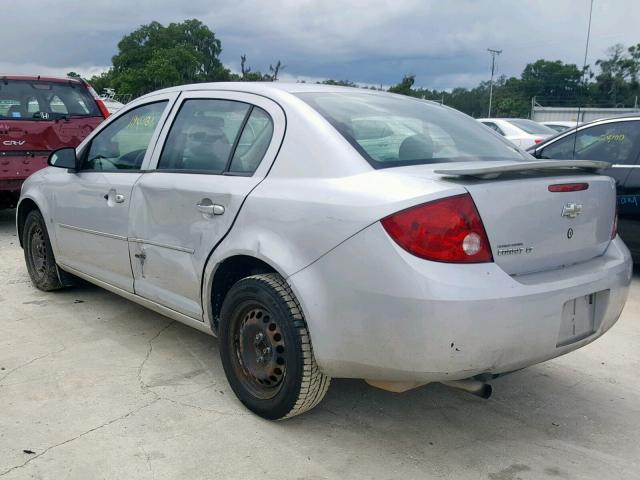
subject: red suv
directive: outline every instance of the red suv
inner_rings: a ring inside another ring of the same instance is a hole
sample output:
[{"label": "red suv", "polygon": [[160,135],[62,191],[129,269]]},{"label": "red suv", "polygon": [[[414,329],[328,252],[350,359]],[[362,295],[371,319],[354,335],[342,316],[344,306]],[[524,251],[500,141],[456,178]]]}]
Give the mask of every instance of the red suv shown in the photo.
[{"label": "red suv", "polygon": [[10,208],[16,205],[23,181],[32,173],[46,166],[49,153],[61,147],[75,147],[101,122],[109,115],[107,110],[90,85],[83,80],[74,78],[59,78],[35,76],[0,76],[0,208]]}]

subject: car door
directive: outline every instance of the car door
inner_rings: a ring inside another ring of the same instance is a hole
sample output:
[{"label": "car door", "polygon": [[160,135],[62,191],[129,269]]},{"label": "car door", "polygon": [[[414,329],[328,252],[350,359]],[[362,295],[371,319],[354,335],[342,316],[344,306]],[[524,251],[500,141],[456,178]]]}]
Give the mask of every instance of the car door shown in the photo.
[{"label": "car door", "polygon": [[58,247],[57,260],[60,264],[127,291],[133,293],[133,280],[128,245],[129,211],[132,188],[149,162],[150,152],[149,146],[154,144],[171,104],[176,94],[159,96],[128,110],[110,121],[79,150],[79,167],[76,172],[68,174],[63,182],[53,187],[55,233]]},{"label": "car door", "polygon": [[613,167],[601,172],[615,179],[619,192],[623,186],[633,167],[640,151],[640,120],[621,120],[602,123],[585,127],[561,137],[535,150],[536,158],[568,160],[575,159],[598,160],[611,162]]},{"label": "car door", "polygon": [[285,119],[282,109],[275,103],[261,96],[231,92],[189,92],[184,95],[179,108],[164,130],[153,158],[153,170],[144,174],[134,187],[129,246],[132,258],[135,294],[202,321],[201,282],[204,268],[210,253],[230,229],[245,199],[267,174],[284,135]]},{"label": "car door", "polygon": [[635,165],[629,167],[630,172],[622,186],[618,188],[618,213],[619,217],[618,232],[623,239],[630,250],[634,258],[634,262],[640,262],[640,158],[640,154],[636,159]]}]

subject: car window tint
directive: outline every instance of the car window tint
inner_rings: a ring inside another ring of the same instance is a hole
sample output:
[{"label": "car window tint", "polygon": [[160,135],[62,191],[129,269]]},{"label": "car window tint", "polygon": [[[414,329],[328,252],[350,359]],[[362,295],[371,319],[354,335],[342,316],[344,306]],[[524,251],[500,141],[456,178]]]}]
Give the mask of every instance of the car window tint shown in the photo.
[{"label": "car window tint", "polygon": [[150,141],[168,101],[163,101],[141,106],[130,111],[118,118],[95,136],[92,140],[82,166],[81,170],[100,170],[104,171],[135,170],[140,168]]},{"label": "car window tint", "polygon": [[525,160],[512,145],[488,133],[483,125],[458,111],[434,103],[398,95],[383,95],[371,93],[306,92],[295,94],[317,111],[375,168],[385,168],[412,165],[469,161],[510,160],[521,161]]},{"label": "car window tint", "polygon": [[251,105],[236,101],[209,99],[189,99],[183,103],[170,130],[163,150],[159,160],[158,169],[163,170],[181,170],[215,172],[221,172],[225,170],[234,144]]},{"label": "car window tint", "polygon": [[498,125],[492,122],[480,122],[482,123],[500,134],[500,135],[504,136],[505,135],[503,131],[498,126]]},{"label": "car window tint", "polygon": [[640,141],[640,122],[632,121],[601,124],[586,128],[576,133],[570,134],[543,148],[540,154],[541,158],[558,159],[573,159],[600,160],[620,164],[630,164],[635,163],[637,149]]},{"label": "car window tint", "polygon": [[233,156],[229,171],[237,173],[252,173],[255,171],[263,157],[270,143],[273,132],[273,123],[270,116],[262,109],[258,107],[254,107],[242,133]]}]

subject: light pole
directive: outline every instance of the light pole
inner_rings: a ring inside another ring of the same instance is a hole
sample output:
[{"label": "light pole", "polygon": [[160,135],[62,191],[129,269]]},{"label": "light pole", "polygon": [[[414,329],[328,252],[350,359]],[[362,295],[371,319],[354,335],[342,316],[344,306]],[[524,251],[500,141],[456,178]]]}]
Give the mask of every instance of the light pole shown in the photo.
[{"label": "light pole", "polygon": [[490,54],[492,58],[491,67],[490,93],[489,104],[488,114],[488,118],[491,118],[492,103],[493,81],[495,69],[495,58],[502,53],[502,50],[491,49],[487,49]]}]

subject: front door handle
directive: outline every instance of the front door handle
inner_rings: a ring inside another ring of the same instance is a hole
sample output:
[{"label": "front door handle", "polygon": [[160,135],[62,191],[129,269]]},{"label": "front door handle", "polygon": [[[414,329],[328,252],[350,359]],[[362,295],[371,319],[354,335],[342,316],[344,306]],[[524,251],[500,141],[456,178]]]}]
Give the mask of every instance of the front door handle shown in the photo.
[{"label": "front door handle", "polygon": [[224,206],[216,204],[208,204],[200,203],[196,205],[198,210],[202,213],[206,215],[220,215],[224,214],[225,210]]}]

